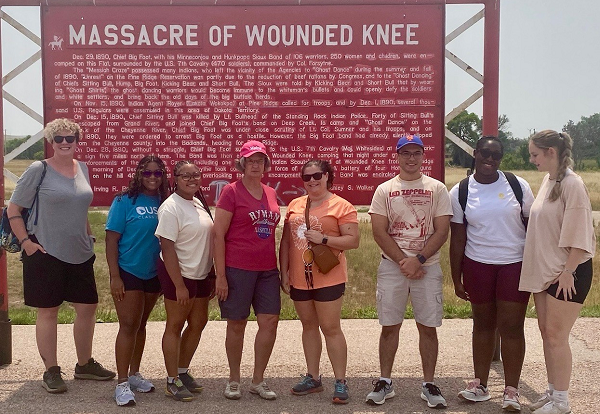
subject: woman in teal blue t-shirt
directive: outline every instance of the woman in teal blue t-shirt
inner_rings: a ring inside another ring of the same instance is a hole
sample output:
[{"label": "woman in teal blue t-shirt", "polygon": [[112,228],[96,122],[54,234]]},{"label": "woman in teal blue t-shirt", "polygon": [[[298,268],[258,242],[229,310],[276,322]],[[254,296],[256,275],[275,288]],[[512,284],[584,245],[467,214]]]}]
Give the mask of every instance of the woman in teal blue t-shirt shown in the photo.
[{"label": "woman in teal blue t-shirt", "polygon": [[139,369],[146,339],[146,322],[160,294],[160,284],[158,280],[156,266],[160,250],[158,239],[154,235],[158,223],[157,212],[160,205],[168,196],[168,183],[165,166],[162,160],[155,156],[149,155],[141,159],[127,189],[116,195],[109,211],[106,226],[106,255],[110,276],[110,286],[119,321],[119,331],[116,339],[115,350],[118,379],[114,397],[118,406],[135,405],[135,396],[133,391],[149,392],[154,390],[154,385],[140,374]]}]

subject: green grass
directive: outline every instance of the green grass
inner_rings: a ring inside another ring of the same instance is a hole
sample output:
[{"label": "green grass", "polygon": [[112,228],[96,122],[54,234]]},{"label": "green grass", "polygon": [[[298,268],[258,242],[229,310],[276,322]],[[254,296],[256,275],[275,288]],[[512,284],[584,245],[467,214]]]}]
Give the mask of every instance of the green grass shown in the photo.
[{"label": "green grass", "polygon": [[[370,223],[363,220],[359,225],[361,235],[359,249],[347,251],[349,280],[344,298],[342,318],[377,318],[375,303],[376,275],[380,259],[380,250],[373,239]],[[104,229],[106,213],[91,209],[89,217],[93,232],[97,236],[95,270],[99,299],[97,318],[98,322],[115,322],[117,319],[109,289],[108,267],[105,258]],[[22,287],[22,269],[18,254],[8,254],[9,316],[15,324],[35,324],[35,310],[24,306]],[[448,242],[441,248],[441,264],[444,275],[444,318],[468,318],[471,314],[470,304],[458,298],[454,294],[450,273],[448,254]],[[592,287],[581,314],[590,317],[600,317],[600,285],[596,283]],[[588,185],[592,199],[595,199],[598,205],[595,209],[600,209],[600,174],[595,174],[590,178],[583,173],[584,179]],[[282,304],[281,319],[297,319],[293,304],[288,296],[282,294]],[[446,168],[446,181],[449,188],[464,177],[466,170],[457,168]],[[515,172],[529,181],[535,194],[543,175],[536,172],[520,172]],[[74,311],[70,305],[64,303],[59,312],[59,322],[70,323],[74,320]],[[150,320],[165,320],[165,312],[161,298],[150,316]],[[209,316],[211,320],[220,320],[220,314],[216,300],[211,300],[209,307]],[[528,309],[527,317],[536,317],[532,300]],[[594,265],[594,272],[600,275],[600,260],[595,260]],[[407,318],[412,318],[412,310],[409,306],[406,314]],[[277,241],[280,237],[280,230],[277,231]],[[363,212],[367,211],[365,207],[360,207]]]}]

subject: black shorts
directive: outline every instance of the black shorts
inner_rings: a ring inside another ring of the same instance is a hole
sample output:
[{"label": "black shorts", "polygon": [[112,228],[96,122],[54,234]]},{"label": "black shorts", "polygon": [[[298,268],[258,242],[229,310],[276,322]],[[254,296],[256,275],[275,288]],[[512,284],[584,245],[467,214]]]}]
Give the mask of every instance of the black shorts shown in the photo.
[{"label": "black shorts", "polygon": [[312,300],[318,302],[323,302],[334,301],[338,299],[344,295],[345,289],[345,282],[337,285],[315,289],[311,289],[305,290],[301,289],[297,289],[293,287],[290,288],[290,298],[294,301],[307,301]]},{"label": "black shorts", "polygon": [[150,279],[142,279],[126,271],[119,267],[119,273],[124,285],[125,291],[141,291],[147,293],[161,293],[161,287],[160,282],[157,275]]},{"label": "black shorts", "polygon": [[[196,280],[183,277],[184,284],[188,290],[190,299],[197,298],[206,298],[210,296],[212,289],[212,285],[210,279]],[[159,259],[158,264],[158,277],[163,294],[165,299],[176,301],[177,300],[176,289],[165,266],[163,261]]]},{"label": "black shorts", "polygon": [[[576,278],[574,281],[574,286],[578,294],[573,295],[571,299],[567,299],[567,301],[583,304],[585,299],[587,296],[591,287],[593,272],[593,268],[592,259],[589,260],[579,265],[576,270]],[[557,298],[556,294],[558,287],[558,281],[548,287],[546,290],[547,293],[560,300],[564,300],[563,291],[561,291]]]},{"label": "black shorts", "polygon": [[94,267],[95,255],[81,264],[72,264],[64,262],[48,254],[38,250],[30,257],[24,251],[22,254],[24,299],[27,306],[39,308],[51,308],[59,306],[65,301],[73,303],[98,304],[98,297],[94,275]]}]

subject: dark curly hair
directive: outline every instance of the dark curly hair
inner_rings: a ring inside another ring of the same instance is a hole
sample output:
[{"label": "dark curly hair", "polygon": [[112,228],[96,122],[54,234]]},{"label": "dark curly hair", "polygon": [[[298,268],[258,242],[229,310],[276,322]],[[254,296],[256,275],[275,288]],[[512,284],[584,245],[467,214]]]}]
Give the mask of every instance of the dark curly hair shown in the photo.
[{"label": "dark curly hair", "polygon": [[323,173],[327,173],[327,181],[326,185],[328,190],[332,188],[334,179],[334,172],[333,168],[329,162],[325,160],[315,159],[311,159],[305,163],[302,167],[301,171],[301,175],[303,175],[307,167],[311,166],[315,166],[319,168]]},{"label": "dark curly hair", "polygon": [[148,163],[155,162],[163,173],[161,184],[158,190],[159,199],[161,203],[169,196],[169,183],[168,183],[166,167],[163,161],[158,156],[152,155],[147,155],[140,160],[137,166],[134,174],[129,183],[128,187],[116,195],[119,197],[126,195],[130,198],[133,198],[134,204],[139,194],[143,192],[142,172],[147,169]]}]

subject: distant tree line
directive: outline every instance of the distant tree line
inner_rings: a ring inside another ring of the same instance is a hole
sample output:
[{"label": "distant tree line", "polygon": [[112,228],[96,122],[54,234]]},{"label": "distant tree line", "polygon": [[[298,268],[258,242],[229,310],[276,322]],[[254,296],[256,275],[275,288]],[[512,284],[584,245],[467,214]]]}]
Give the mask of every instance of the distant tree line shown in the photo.
[{"label": "distant tree line", "polygon": [[[42,160],[44,157],[44,151],[43,144],[45,140],[41,139],[24,151],[15,157],[15,159]],[[4,155],[8,154],[23,143],[27,141],[31,136],[29,135],[25,137],[9,140],[4,141]]]},{"label": "distant tree line", "polygon": [[[563,127],[561,131],[569,133],[573,140],[573,156],[576,169],[581,170],[588,168],[600,168],[600,112],[588,117],[583,117],[576,123],[570,119]],[[503,143],[505,153],[501,165],[501,169],[514,170],[536,169],[529,161],[528,138],[515,138],[509,128],[509,118],[505,115],[501,115],[498,120],[498,137]],[[482,136],[481,119],[477,114],[464,111],[447,124],[448,129],[473,147],[478,139]],[[470,168],[474,159],[452,142],[447,139],[446,148],[446,153],[449,158],[449,163],[452,165]]]}]

